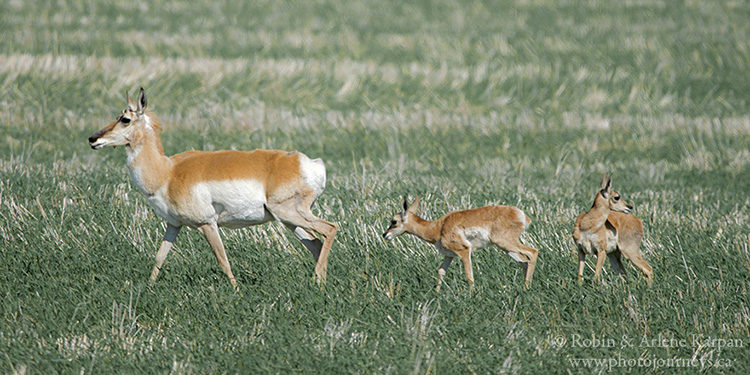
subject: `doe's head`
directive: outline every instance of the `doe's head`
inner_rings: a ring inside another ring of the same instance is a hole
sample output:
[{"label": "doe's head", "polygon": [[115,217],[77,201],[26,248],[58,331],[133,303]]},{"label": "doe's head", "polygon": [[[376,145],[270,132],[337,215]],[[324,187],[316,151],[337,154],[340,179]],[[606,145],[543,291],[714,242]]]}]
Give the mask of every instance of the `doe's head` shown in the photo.
[{"label": "doe's head", "polygon": [[383,233],[383,237],[387,240],[392,240],[394,239],[406,231],[406,226],[408,226],[413,215],[417,212],[419,204],[419,200],[418,196],[410,205],[405,197],[403,204],[403,210],[393,216],[391,223],[388,229]]},{"label": "doe's head", "polygon": [[145,94],[144,89],[140,88],[139,96],[136,104],[132,100],[126,91],[127,101],[127,109],[123,110],[117,119],[87,139],[92,149],[97,150],[107,146],[115,147],[121,145],[129,145],[139,132],[144,125],[148,126],[148,119],[146,115],[147,100]]}]

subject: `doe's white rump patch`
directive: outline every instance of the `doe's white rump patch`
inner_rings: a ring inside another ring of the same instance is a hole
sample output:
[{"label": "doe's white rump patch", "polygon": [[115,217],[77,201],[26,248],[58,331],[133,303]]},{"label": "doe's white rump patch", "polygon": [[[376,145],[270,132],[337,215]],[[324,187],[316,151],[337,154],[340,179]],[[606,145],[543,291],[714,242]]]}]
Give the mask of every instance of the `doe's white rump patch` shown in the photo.
[{"label": "doe's white rump patch", "polygon": [[320,196],[325,188],[326,180],[326,171],[325,166],[322,160],[318,158],[316,159],[311,159],[303,154],[299,153],[298,156],[300,164],[300,171],[303,181],[315,192],[316,196]]}]

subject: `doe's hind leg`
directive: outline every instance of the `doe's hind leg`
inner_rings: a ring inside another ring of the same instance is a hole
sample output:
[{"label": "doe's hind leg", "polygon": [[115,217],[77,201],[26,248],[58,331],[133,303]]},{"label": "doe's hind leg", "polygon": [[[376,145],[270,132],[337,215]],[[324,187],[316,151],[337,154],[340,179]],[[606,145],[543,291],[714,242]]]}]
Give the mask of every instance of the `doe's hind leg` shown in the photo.
[{"label": "doe's hind leg", "polygon": [[310,252],[312,256],[316,262],[318,261],[323,244],[323,242],[311,233],[304,229],[290,224],[285,224],[286,227],[289,228],[300,241]]},{"label": "doe's hind leg", "polygon": [[[316,266],[316,275],[318,282],[324,283],[326,281],[327,273],[328,256],[336,233],[338,229],[337,225],[317,217],[312,212],[310,208],[316,197],[310,190],[307,194],[298,194],[283,201],[273,203],[269,202],[267,208],[283,223],[288,226],[295,227],[295,234],[301,228],[310,234],[310,231],[317,233],[323,237],[323,242],[318,254]],[[312,249],[309,248],[314,257],[317,250],[317,245]]]}]

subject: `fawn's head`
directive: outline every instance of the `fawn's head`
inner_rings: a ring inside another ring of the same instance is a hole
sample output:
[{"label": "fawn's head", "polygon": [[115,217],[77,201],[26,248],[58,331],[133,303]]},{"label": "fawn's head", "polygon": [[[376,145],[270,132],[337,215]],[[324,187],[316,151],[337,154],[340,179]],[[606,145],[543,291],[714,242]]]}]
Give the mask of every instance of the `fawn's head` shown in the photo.
[{"label": "fawn's head", "polygon": [[599,192],[598,192],[594,202],[594,206],[602,206],[606,205],[611,211],[623,212],[627,214],[632,213],[633,206],[624,201],[621,196],[617,191],[611,190],[611,176],[609,177],[605,174],[602,179]]},{"label": "fawn's head", "polygon": [[390,227],[384,232],[383,237],[387,240],[392,240],[401,234],[405,232],[407,224],[408,226],[411,219],[413,221],[413,216],[417,211],[419,204],[419,198],[417,197],[410,205],[405,197],[403,203],[403,210],[393,216]]},{"label": "fawn's head", "polygon": [[146,115],[147,100],[143,88],[141,88],[136,105],[126,92],[127,100],[127,109],[123,110],[116,120],[105,127],[87,139],[91,148],[97,150],[107,146],[115,147],[121,145],[130,145],[133,140],[141,135],[145,127],[158,126],[155,122],[154,125],[148,115]]}]

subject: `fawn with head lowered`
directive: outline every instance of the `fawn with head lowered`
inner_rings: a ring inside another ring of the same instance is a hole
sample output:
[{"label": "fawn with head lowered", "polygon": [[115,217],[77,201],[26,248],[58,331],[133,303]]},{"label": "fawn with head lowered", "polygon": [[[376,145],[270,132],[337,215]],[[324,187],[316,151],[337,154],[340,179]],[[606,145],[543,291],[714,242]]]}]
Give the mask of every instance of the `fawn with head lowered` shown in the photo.
[{"label": "fawn with head lowered", "polygon": [[[160,135],[161,126],[155,115],[147,111],[147,100],[142,87],[136,104],[127,94],[127,107],[115,120],[88,139],[91,148],[97,150],[107,146],[125,145],[129,172],[134,184],[144,195],[156,214],[167,222],[167,229],[156,255],[156,262],[150,277],[154,282],[182,226],[197,228],[209,243],[220,266],[229,279],[234,289],[238,288],[220,237],[219,227],[238,228],[278,220],[290,229],[310,252],[317,262],[315,270],[318,282],[325,282],[329,252],[338,228],[335,224],[316,217],[311,210],[311,206],[324,189],[326,178],[325,166],[320,159],[311,159],[301,153],[276,150],[234,151],[188,151],[169,157],[164,155]],[[323,237],[322,242],[315,234]]]},{"label": "fawn with head lowered", "polygon": [[652,268],[643,258],[640,250],[640,246],[643,236],[643,229],[641,221],[631,213],[633,207],[625,202],[618,192],[611,190],[611,178],[605,174],[602,179],[600,189],[597,193],[592,207],[589,211],[579,215],[576,221],[572,236],[578,250],[579,261],[578,274],[579,281],[582,278],[586,255],[591,254],[597,256],[595,279],[599,279],[603,267],[605,255],[608,257],[615,272],[624,275],[625,269],[621,261],[621,255],[630,260],[633,264],[641,270],[647,281],[648,285],[652,285],[653,273]]},{"label": "fawn with head lowered", "polygon": [[416,214],[419,204],[418,196],[410,205],[405,198],[402,211],[393,216],[390,226],[382,236],[387,240],[392,240],[403,233],[409,233],[435,246],[444,259],[438,270],[437,290],[439,291],[448,267],[455,257],[460,257],[464,266],[466,278],[472,286],[474,281],[471,258],[473,250],[489,247],[493,244],[504,250],[520,264],[525,274],[525,282],[528,287],[531,281],[538,255],[538,250],[521,243],[519,238],[531,222],[524,212],[513,206],[488,206],[479,208],[450,212],[436,221],[424,220]]}]

